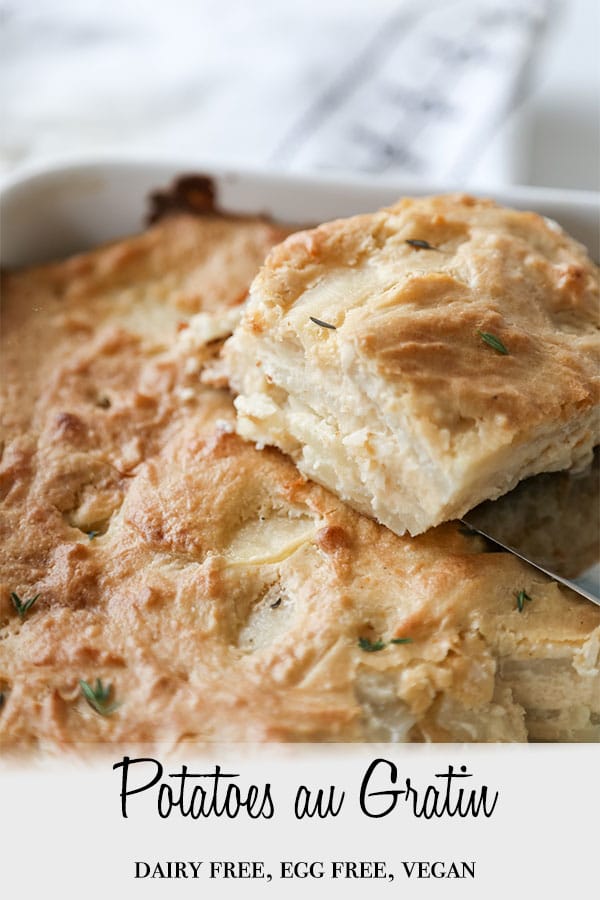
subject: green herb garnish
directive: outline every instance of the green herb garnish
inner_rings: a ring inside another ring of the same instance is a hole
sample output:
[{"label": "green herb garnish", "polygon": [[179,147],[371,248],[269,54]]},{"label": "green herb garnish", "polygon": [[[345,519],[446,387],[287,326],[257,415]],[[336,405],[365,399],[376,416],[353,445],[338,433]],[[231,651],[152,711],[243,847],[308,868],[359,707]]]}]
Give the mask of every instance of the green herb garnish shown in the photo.
[{"label": "green herb garnish", "polygon": [[523,590],[520,590],[517,595],[517,608],[520,613],[523,611],[525,602],[531,602],[532,598]]},{"label": "green herb garnish", "polygon": [[37,594],[33,597],[23,601],[20,598],[15,592],[11,592],[10,596],[14,607],[22,621],[26,615],[37,600],[41,595]]},{"label": "green herb garnish", "polygon": [[505,346],[499,338],[492,334],[478,330],[477,332],[484,342],[494,349],[497,352],[503,355],[509,355],[509,352]]},{"label": "green herb garnish", "polygon": [[[360,637],[358,641],[359,647],[366,652],[377,652],[389,645],[384,641],[380,639],[376,641],[372,641],[367,638]],[[400,638],[390,639],[389,644],[398,645],[412,643],[413,639],[409,637],[404,637]]]},{"label": "green herb garnish", "polygon": [[405,243],[416,249],[422,249],[438,251],[440,249],[433,246],[428,242],[424,240],[418,239],[406,239]]},{"label": "green herb garnish", "polygon": [[112,685],[108,684],[104,686],[100,678],[96,678],[96,683],[94,688],[84,680],[80,680],[80,687],[83,695],[91,707],[102,716],[109,716],[121,705],[117,702],[109,703],[112,692]]},{"label": "green herb garnish", "polygon": [[363,650],[367,652],[376,652],[381,650],[385,648],[386,644],[382,640],[378,640],[374,642],[371,641],[367,638],[360,637],[358,641],[359,647]]},{"label": "green herb garnish", "polygon": [[329,329],[336,330],[336,326],[332,324],[323,321],[313,316],[309,316],[310,320],[314,323],[318,325]]}]

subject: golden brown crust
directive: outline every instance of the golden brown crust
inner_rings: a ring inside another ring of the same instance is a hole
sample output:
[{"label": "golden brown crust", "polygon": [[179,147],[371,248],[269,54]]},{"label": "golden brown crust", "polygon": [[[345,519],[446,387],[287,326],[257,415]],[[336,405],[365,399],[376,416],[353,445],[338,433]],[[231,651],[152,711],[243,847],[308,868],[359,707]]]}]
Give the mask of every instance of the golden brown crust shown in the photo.
[{"label": "golden brown crust", "polygon": [[[276,445],[292,455],[301,470],[398,532],[416,533],[507,491],[522,477],[589,461],[593,445],[600,440],[600,358],[598,272],[583,248],[542,216],[503,208],[489,201],[455,195],[404,200],[376,213],[332,222],[292,236],[272,251],[252,286],[250,302],[227,352],[233,384],[239,392],[240,433],[247,438]],[[335,473],[328,473],[319,463],[326,446],[340,455]],[[498,339],[508,352],[498,352],[481,334]],[[330,425],[337,435],[313,439]],[[401,491],[386,505],[386,497],[398,486]],[[315,327],[315,318],[335,327]],[[265,379],[257,376],[256,360]],[[427,485],[436,483],[429,497]]]},{"label": "golden brown crust", "polygon": [[[3,746],[56,748],[92,741],[127,742],[205,740],[454,740],[598,739],[600,708],[600,612],[506,554],[488,554],[481,539],[464,536],[453,522],[415,539],[401,538],[344,505],[326,490],[303,479],[293,464],[276,450],[259,451],[233,434],[234,412],[228,393],[201,384],[201,368],[216,354],[219,321],[236,303],[269,244],[279,236],[264,222],[169,218],[146,234],[68,262],[9,276],[3,295],[4,448],[0,469],[3,498],[0,592],[0,740]],[[101,717],[83,700],[79,682],[112,684],[118,710]],[[40,597],[21,621],[10,598],[13,590],[23,599]],[[533,598],[519,613],[515,596],[523,589]],[[187,321],[181,307],[199,314]],[[411,643],[389,643],[407,636]]]}]

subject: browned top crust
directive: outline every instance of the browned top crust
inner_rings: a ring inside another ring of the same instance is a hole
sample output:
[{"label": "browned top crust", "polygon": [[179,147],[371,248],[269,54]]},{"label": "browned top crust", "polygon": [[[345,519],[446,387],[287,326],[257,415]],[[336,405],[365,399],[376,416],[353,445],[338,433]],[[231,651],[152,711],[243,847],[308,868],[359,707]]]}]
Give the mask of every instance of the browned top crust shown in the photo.
[{"label": "browned top crust", "polygon": [[[508,555],[486,553],[481,541],[448,524],[416,539],[401,538],[345,506],[324,489],[303,479],[290,461],[274,450],[258,451],[232,433],[234,414],[228,393],[201,384],[201,367],[214,356],[220,320],[238,306],[267,249],[283,235],[260,220],[197,219],[183,216],[169,218],[142,235],[59,264],[8,275],[3,286],[3,449],[0,472],[3,506],[0,541],[0,740],[4,747],[31,746],[55,749],[82,742],[221,740],[454,740],[598,739],[600,710],[600,612]],[[120,706],[102,717],[84,701],[79,682],[99,679],[113,687],[111,696]],[[40,595],[22,621],[10,599],[13,591],[23,600]],[[523,589],[532,598],[519,613],[515,596]]]},{"label": "browned top crust", "polygon": [[[411,385],[431,398],[430,405],[443,412],[451,426],[456,419],[501,414],[518,427],[530,429],[535,422],[567,419],[577,410],[598,403],[600,384],[598,361],[598,330],[600,326],[598,274],[585,249],[547,219],[535,213],[503,208],[488,200],[452,195],[402,200],[388,210],[327,224],[308,232],[294,234],[273,250],[257,278],[257,289],[288,311],[300,296],[335,269],[359,268],[366,257],[375,290],[365,291],[358,308],[345,309],[343,299],[338,308],[320,307],[324,319],[335,325],[341,336],[358,345],[362,354],[373,359],[385,383],[401,378],[403,389]],[[487,352],[477,331],[496,335],[509,350],[509,355]],[[424,238],[436,250],[423,250],[406,242]]]},{"label": "browned top crust", "polygon": [[197,174],[181,175],[166,189],[154,191],[150,196],[150,209],[148,217],[148,224],[154,224],[167,215],[186,213],[197,215],[219,214],[216,197],[216,189],[213,181],[210,177]]}]

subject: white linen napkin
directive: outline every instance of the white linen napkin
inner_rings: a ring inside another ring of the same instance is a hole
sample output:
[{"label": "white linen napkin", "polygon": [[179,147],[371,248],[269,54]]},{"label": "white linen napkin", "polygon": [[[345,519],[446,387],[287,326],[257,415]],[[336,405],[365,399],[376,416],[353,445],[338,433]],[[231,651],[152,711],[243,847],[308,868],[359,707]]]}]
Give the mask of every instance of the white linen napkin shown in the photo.
[{"label": "white linen napkin", "polygon": [[[547,12],[547,0],[430,0],[422,4],[397,0],[290,0],[278,3],[267,0],[171,0],[166,4],[142,0],[18,0],[1,0],[0,9],[3,48],[0,58],[3,99],[0,171],[27,160],[99,150],[157,152],[189,158],[294,170],[334,169],[412,176],[435,182],[468,182],[468,172],[517,100],[534,43]],[[509,149],[502,166],[501,180],[511,180]]]}]

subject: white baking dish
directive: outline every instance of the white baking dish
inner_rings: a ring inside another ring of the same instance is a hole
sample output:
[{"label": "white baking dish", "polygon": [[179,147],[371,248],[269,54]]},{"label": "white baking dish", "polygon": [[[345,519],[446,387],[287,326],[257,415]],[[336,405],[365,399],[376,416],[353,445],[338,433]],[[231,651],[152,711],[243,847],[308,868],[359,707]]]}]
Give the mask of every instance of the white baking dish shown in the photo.
[{"label": "white baking dish", "polygon": [[[62,165],[23,173],[4,184],[0,197],[2,236],[0,248],[0,265],[9,268],[56,259],[141,230],[144,226],[149,208],[149,196],[154,190],[167,187],[181,174],[201,173],[209,175],[215,184],[218,206],[225,211],[254,214],[263,213],[288,223],[309,224],[371,210],[394,201],[403,194],[419,194],[461,190],[459,185],[424,185],[413,182],[393,182],[355,177],[296,176],[224,169],[217,166],[184,162],[113,160],[95,160]],[[558,221],[567,231],[586,245],[595,259],[600,245],[599,195],[594,192],[521,187],[508,187],[489,194],[503,204],[533,210]],[[600,566],[595,566],[577,580],[585,587],[594,589],[598,582]]]},{"label": "white baking dish", "polygon": [[[2,218],[1,264],[6,267],[25,265],[57,258],[139,230],[143,226],[149,193],[156,188],[166,187],[178,174],[200,172],[212,175],[217,189],[219,206],[225,210],[250,213],[263,212],[286,222],[305,224],[372,210],[397,199],[400,195],[461,190],[461,185],[423,185],[353,177],[295,176],[236,171],[189,162],[121,161],[80,162],[21,174],[4,185],[1,196]],[[599,243],[598,195],[592,192],[516,187],[490,192],[502,203],[539,212],[556,220],[570,233],[587,245],[595,257]]]}]

